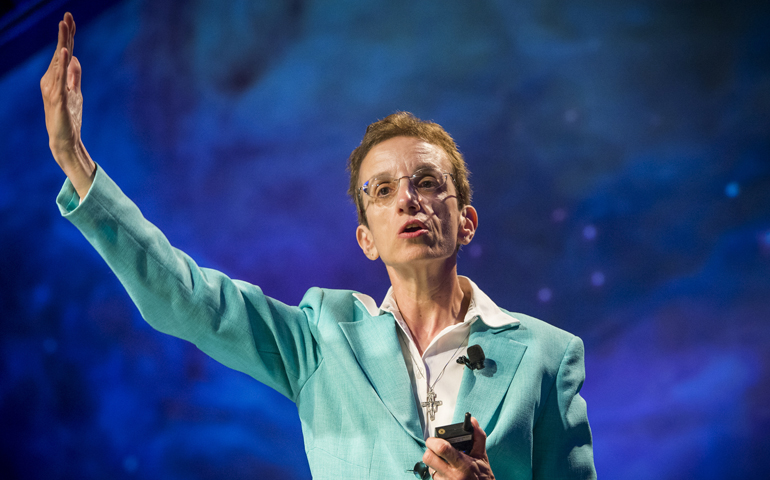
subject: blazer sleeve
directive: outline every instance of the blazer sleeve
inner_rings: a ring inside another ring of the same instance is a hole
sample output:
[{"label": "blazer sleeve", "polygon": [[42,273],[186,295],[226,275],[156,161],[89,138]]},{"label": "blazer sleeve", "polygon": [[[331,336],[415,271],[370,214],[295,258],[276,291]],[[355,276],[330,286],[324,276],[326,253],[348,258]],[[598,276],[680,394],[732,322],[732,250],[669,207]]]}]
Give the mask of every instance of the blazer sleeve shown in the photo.
[{"label": "blazer sleeve", "polygon": [[546,480],[566,479],[595,479],[596,475],[593,456],[592,435],[587,416],[586,402],[579,394],[585,378],[584,363],[584,347],[580,338],[574,336],[567,346],[559,367],[556,378],[540,415],[535,424],[533,431],[533,478]]},{"label": "blazer sleeve", "polygon": [[320,363],[321,356],[311,330],[324,293],[319,289],[310,290],[299,307],[291,307],[268,297],[256,286],[229,278],[218,271],[199,267],[188,255],[173,247],[159,229],[145,219],[136,205],[130,201],[102,169],[98,167],[92,187],[82,201],[67,179],[57,199],[61,213],[76,226],[104,259],[123,285],[146,321],[156,329],[189,341],[222,364],[248,374],[293,400]]}]

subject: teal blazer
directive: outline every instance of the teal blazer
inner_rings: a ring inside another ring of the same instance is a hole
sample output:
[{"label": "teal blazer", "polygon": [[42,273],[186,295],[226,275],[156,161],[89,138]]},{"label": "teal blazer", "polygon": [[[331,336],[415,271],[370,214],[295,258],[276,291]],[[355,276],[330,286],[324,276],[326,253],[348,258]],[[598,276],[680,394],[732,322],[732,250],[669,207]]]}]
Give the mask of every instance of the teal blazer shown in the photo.
[{"label": "teal blazer", "polygon": [[[147,220],[102,169],[98,169],[91,189],[82,202],[67,180],[57,199],[62,214],[76,225],[116,274],[148,323],[158,330],[189,341],[222,364],[245,373],[295,401],[301,419],[305,448],[314,479],[413,479],[409,471],[426,449],[418,410],[396,332],[396,323],[390,313],[370,312],[352,291],[311,288],[298,306],[289,306],[264,295],[258,286],[229,278],[218,271],[199,267],[189,256],[171,246],[163,234]],[[584,379],[583,346],[581,339],[529,316],[506,312],[520,321],[494,329],[479,321],[474,322],[468,343],[481,345],[489,361],[485,370],[465,370],[453,419],[459,423],[467,410],[474,415],[487,435],[487,452],[496,479],[595,479],[591,434],[584,401],[579,394]]]}]

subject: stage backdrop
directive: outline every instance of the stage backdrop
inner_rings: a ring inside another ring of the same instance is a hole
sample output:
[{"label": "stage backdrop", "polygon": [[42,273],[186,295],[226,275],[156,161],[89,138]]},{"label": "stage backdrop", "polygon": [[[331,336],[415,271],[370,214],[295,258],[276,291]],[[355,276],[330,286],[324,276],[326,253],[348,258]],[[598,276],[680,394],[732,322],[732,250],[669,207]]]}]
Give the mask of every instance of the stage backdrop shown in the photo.
[{"label": "stage backdrop", "polygon": [[[764,478],[770,467],[770,327],[770,13],[767,2],[602,0],[494,1],[129,1],[120,2],[96,16],[74,10],[79,23],[74,49],[83,66],[84,115],[83,138],[91,155],[171,240],[200,263],[261,286],[268,295],[293,304],[312,286],[356,289],[381,300],[389,285],[382,264],[365,259],[355,242],[356,213],[346,194],[345,160],[371,122],[401,109],[440,123],[453,135],[470,164],[480,225],[475,241],[462,251],[458,267],[504,308],[536,316],[585,339],[587,376],[583,390],[594,435],[596,468],[603,479]],[[38,83],[53,53],[58,28],[55,21],[34,27],[49,43],[0,78],[0,316],[0,478],[202,479],[309,478],[294,404],[248,377],[213,362],[188,343],[155,332],[145,324],[120,284],[75,228],[60,217],[54,201],[64,177],[49,153]]]}]

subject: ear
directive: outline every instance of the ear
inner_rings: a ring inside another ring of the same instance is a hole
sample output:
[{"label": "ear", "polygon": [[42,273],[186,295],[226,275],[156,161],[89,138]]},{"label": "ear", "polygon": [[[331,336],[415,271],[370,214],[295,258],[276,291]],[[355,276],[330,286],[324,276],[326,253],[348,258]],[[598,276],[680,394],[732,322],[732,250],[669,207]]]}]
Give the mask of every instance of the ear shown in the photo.
[{"label": "ear", "polygon": [[470,243],[478,226],[478,217],[476,209],[469,205],[464,207],[461,211],[460,225],[458,231],[458,242],[462,245],[466,245]]},{"label": "ear", "polygon": [[356,236],[359,246],[367,257],[371,260],[376,260],[379,256],[373,237],[368,227],[359,224],[356,230]]}]

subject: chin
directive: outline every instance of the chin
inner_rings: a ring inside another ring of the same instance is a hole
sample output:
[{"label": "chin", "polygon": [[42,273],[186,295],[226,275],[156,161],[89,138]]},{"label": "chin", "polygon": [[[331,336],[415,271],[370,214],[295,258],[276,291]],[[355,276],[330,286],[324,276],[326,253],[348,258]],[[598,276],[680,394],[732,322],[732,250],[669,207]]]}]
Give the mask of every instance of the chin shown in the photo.
[{"label": "chin", "polygon": [[383,260],[386,264],[390,264],[394,265],[399,264],[409,264],[411,265],[416,263],[438,261],[446,260],[455,255],[454,250],[446,249],[436,249],[423,245],[422,248],[407,249],[410,251],[400,253],[395,261],[390,263]]}]

